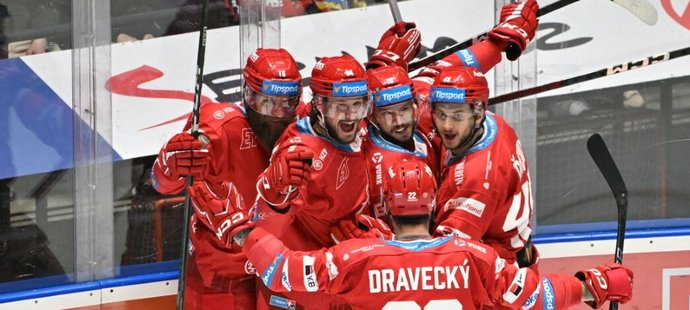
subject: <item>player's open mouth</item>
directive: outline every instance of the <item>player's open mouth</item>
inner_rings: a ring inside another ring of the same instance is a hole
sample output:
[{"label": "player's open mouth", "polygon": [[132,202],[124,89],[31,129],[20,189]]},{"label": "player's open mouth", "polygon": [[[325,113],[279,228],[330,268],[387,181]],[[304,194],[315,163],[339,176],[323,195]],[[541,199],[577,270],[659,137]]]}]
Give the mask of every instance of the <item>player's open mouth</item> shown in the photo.
[{"label": "player's open mouth", "polygon": [[409,127],[408,125],[404,125],[399,127],[398,127],[395,129],[394,130],[395,133],[401,133],[406,132]]},{"label": "player's open mouth", "polygon": [[339,124],[340,129],[345,132],[350,132],[354,130],[356,122],[354,121],[341,121]]},{"label": "player's open mouth", "polygon": [[457,135],[456,133],[443,133],[442,135],[444,139],[448,141],[452,141]]}]

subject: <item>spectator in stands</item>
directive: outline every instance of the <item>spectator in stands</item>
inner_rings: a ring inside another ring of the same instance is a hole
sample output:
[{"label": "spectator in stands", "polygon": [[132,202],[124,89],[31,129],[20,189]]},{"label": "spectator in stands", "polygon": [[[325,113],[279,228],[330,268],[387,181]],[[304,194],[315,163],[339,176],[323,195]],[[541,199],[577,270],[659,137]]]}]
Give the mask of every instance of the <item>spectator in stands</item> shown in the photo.
[{"label": "spectator in stands", "polygon": [[[29,5],[28,1],[20,0],[2,0],[2,4],[6,10],[6,15],[2,20],[2,26],[7,37],[17,36],[20,33],[25,31],[45,29],[46,32],[56,25],[68,23],[71,10],[71,1],[62,0],[60,1],[38,1]],[[27,55],[37,54],[69,48],[70,44],[70,35],[68,27],[64,32],[56,35],[38,36],[34,38],[26,38],[29,40],[18,40],[6,39],[7,47],[7,57],[17,57]]]}]

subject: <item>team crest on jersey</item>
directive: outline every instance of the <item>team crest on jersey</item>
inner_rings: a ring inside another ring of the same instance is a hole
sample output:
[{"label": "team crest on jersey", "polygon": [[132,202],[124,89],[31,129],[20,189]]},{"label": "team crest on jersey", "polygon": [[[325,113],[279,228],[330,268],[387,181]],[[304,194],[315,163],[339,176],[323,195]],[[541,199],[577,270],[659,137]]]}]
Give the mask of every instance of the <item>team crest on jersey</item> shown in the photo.
[{"label": "team crest on jersey", "polygon": [[321,160],[317,159],[313,161],[312,166],[315,170],[319,171],[322,170],[323,166],[323,162]]},{"label": "team crest on jersey", "polygon": [[344,158],[341,162],[339,168],[338,167],[337,177],[336,190],[338,190],[345,182],[349,177],[350,172],[349,169],[349,158]]},{"label": "team crest on jersey", "polygon": [[225,116],[225,112],[221,111],[223,110],[218,110],[213,113],[214,118],[218,120],[222,120]]},{"label": "team crest on jersey", "polygon": [[256,269],[252,263],[248,260],[245,263],[244,268],[245,272],[250,275],[254,275],[257,274]]},{"label": "team crest on jersey", "polygon": [[249,128],[243,128],[241,134],[241,138],[242,140],[240,146],[240,150],[242,150],[252,148],[258,146],[257,142],[256,137],[252,130]]}]

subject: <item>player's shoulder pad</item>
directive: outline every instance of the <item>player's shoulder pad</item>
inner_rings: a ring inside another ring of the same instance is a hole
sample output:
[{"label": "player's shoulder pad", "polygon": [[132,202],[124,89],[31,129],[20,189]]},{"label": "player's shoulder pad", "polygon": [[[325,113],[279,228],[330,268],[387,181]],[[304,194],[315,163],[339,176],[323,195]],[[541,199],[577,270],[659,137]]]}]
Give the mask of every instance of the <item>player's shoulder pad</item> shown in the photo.
[{"label": "player's shoulder pad", "polygon": [[214,103],[212,104],[205,104],[200,108],[199,119],[200,123],[214,129],[218,128],[229,122],[241,122],[246,123],[246,116],[242,107],[231,103]]}]

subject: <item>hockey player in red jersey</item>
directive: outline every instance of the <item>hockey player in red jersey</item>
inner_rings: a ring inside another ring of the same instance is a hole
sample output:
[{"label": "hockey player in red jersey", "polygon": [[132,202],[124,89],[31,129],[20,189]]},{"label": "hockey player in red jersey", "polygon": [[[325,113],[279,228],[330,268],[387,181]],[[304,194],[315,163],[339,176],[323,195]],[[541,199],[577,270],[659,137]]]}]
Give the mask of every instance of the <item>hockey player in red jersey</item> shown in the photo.
[{"label": "hockey player in red jersey", "polygon": [[[223,192],[222,183],[227,180],[232,181],[243,196],[253,200],[257,193],[255,185],[257,177],[268,165],[271,150],[276,140],[286,127],[296,119],[295,110],[301,94],[301,76],[294,58],[284,49],[258,49],[248,59],[244,71],[243,100],[240,104],[229,103],[207,104],[200,107],[199,128],[200,138],[196,139],[189,134],[190,122],[185,127],[185,131],[174,136],[163,146],[153,167],[151,178],[156,190],[164,194],[176,194],[184,189],[186,176],[193,175],[197,181],[203,181],[213,192]],[[213,232],[198,224],[194,216],[191,221],[190,233],[191,245],[185,288],[185,309],[206,309],[227,308],[230,304],[237,308],[255,308],[254,281],[250,266],[239,248],[227,248],[219,243]]]},{"label": "hockey player in red jersey", "polygon": [[431,90],[432,116],[437,131],[443,142],[441,181],[437,197],[439,205],[436,218],[438,234],[452,234],[475,240],[480,240],[496,249],[498,253],[510,263],[516,262],[518,253],[526,244],[531,233],[530,218],[532,211],[532,200],[530,180],[525,156],[515,132],[501,117],[486,110],[489,96],[487,81],[482,73],[472,68],[451,68],[443,71],[436,78]]},{"label": "hockey player in red jersey", "polygon": [[[317,62],[312,71],[310,85],[313,94],[311,115],[291,124],[277,142],[268,167],[261,175],[256,185],[260,197],[257,201],[257,225],[266,229],[291,247],[298,250],[314,250],[334,244],[330,237],[330,227],[344,218],[350,218],[368,204],[367,177],[365,158],[361,149],[363,133],[360,122],[370,113],[370,101],[364,69],[352,56],[345,55],[336,57],[323,57]],[[311,307],[321,308],[318,298],[310,297]],[[259,301],[271,302],[270,296],[259,296]],[[271,210],[284,215],[271,214]],[[272,294],[261,290],[259,294]]]},{"label": "hockey player in red jersey", "polygon": [[[435,205],[436,181],[428,166],[418,161],[396,162],[385,174],[384,186],[385,208],[396,233],[396,240],[373,239],[355,239],[344,241],[333,247],[312,251],[292,251],[280,240],[261,228],[254,228],[241,197],[231,189],[228,196],[221,199],[208,193],[203,186],[196,185],[189,191],[196,209],[209,228],[217,231],[222,243],[238,243],[255,266],[259,277],[272,290],[282,292],[324,292],[340,295],[354,309],[484,309],[488,308],[525,309],[565,309],[580,303],[582,299],[592,299],[592,307],[599,307],[607,300],[625,303],[632,297],[633,272],[621,265],[607,264],[576,273],[576,277],[550,275],[546,277],[561,277],[558,287],[552,287],[546,279],[540,282],[538,274],[531,268],[519,268],[506,262],[492,248],[481,243],[453,236],[432,238],[429,233],[429,224]],[[554,293],[568,298],[553,300]]]},{"label": "hockey player in red jersey", "polygon": [[[373,112],[369,119],[368,131],[369,135],[364,147],[370,169],[370,187],[372,210],[372,215],[383,219],[382,203],[380,199],[381,175],[393,162],[410,157],[421,158],[438,174],[438,155],[440,148],[440,140],[436,139],[433,145],[426,136],[431,132],[431,118],[425,102],[420,102],[418,97],[428,98],[429,89],[435,75],[445,67],[458,66],[476,67],[485,73],[501,60],[501,52],[505,49],[509,59],[515,60],[533,37],[537,26],[536,13],[539,5],[533,0],[520,4],[509,4],[503,7],[499,26],[490,32],[490,39],[476,43],[470,48],[451,55],[423,71],[421,75],[411,80],[406,73],[407,63],[413,59],[420,47],[421,36],[413,23],[398,23],[386,31],[380,39],[378,47],[368,64],[368,82],[373,98]],[[418,129],[417,124],[423,114],[426,125]]]},{"label": "hockey player in red jersey", "polygon": [[368,120],[368,138],[365,142],[364,148],[369,169],[369,179],[371,199],[371,215],[383,220],[386,220],[381,193],[383,182],[383,175],[393,163],[401,161],[416,159],[423,160],[432,170],[435,176],[438,172],[438,157],[426,136],[415,128],[419,117],[419,110],[413,84],[406,71],[396,65],[375,68],[367,71],[369,89],[372,93],[373,103],[373,111]]}]

